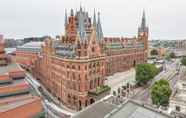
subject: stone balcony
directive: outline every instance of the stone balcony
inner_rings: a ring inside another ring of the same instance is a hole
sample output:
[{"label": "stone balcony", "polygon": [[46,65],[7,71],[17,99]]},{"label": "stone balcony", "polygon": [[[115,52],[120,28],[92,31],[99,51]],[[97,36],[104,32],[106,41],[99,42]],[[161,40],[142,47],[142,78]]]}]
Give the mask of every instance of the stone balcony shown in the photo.
[{"label": "stone balcony", "polygon": [[110,87],[106,85],[101,85],[103,86],[100,86],[96,88],[89,91],[88,94],[89,96],[97,100],[98,100],[106,96],[107,95],[111,94],[110,93],[111,88]]}]

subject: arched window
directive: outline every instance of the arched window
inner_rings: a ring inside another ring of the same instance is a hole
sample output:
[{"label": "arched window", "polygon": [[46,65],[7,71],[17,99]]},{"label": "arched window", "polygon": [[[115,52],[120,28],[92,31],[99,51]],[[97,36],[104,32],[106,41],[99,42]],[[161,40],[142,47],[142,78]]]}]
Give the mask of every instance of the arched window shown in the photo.
[{"label": "arched window", "polygon": [[79,50],[78,52],[78,57],[82,56],[81,55],[81,52]]},{"label": "arched window", "polygon": [[81,69],[79,64],[78,69],[79,71]]},{"label": "arched window", "polygon": [[75,73],[73,71],[72,77],[74,78],[72,78],[74,81],[75,77]]},{"label": "arched window", "polygon": [[95,50],[94,46],[93,48],[92,46],[92,52],[96,51]]},{"label": "arched window", "polygon": [[90,87],[88,88],[93,89],[93,82],[94,81],[90,80]]},{"label": "arched window", "polygon": [[69,93],[68,96],[68,103],[71,103],[71,97]]}]

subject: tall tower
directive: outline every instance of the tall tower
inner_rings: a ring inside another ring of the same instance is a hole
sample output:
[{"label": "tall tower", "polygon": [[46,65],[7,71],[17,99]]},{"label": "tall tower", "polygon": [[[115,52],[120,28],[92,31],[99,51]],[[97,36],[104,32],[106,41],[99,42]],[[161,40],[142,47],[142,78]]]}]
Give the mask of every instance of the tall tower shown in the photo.
[{"label": "tall tower", "polygon": [[146,24],[146,20],[145,11],[143,11],[142,19],[141,24],[141,25],[138,29],[138,40],[143,42],[144,43],[144,47],[147,52],[148,52],[148,41],[149,29],[147,25]]}]

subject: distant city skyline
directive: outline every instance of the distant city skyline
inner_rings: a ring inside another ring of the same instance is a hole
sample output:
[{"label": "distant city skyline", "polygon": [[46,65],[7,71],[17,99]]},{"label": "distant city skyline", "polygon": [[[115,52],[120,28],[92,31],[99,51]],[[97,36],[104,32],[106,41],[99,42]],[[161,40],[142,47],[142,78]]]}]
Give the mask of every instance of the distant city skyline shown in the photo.
[{"label": "distant city skyline", "polygon": [[49,35],[53,36],[64,34],[64,22],[65,10],[66,8],[69,14],[71,8],[75,10],[80,8],[80,3],[84,9],[93,17],[94,7],[98,13],[99,10],[101,17],[101,21],[103,29],[104,36],[108,36],[125,37],[131,36],[132,37],[137,35],[137,29],[141,22],[142,13],[144,8],[146,14],[147,24],[149,25],[150,35],[150,39],[165,39],[169,40],[174,39],[182,39],[186,38],[186,29],[185,31],[186,23],[185,25],[186,18],[185,13],[186,15],[186,1],[182,0],[177,1],[175,0],[112,0],[33,0],[29,1],[21,0],[8,0],[4,1],[0,1],[0,34],[3,34],[5,38],[19,38],[40,36]]}]

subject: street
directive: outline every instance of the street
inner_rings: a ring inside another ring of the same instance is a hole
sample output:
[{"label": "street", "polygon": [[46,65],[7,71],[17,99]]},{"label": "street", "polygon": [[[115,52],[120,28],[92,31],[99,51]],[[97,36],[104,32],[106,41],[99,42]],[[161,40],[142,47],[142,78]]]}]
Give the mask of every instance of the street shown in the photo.
[{"label": "street", "polygon": [[[163,66],[165,66],[164,70],[157,75],[151,82],[150,80],[149,86],[145,88],[146,87],[140,87],[135,90],[135,95],[131,98],[138,101],[140,101],[145,104],[152,105],[150,95],[150,89],[153,84],[157,81],[163,78],[168,80],[170,83],[172,89],[174,90],[175,84],[177,80],[181,77],[180,73],[181,73],[183,68],[180,68],[180,72],[178,75],[177,72],[177,65],[178,61],[177,60],[172,63],[167,63]],[[43,87],[42,87],[44,92],[43,94],[38,88],[39,88],[38,86],[43,86],[38,82],[28,73],[26,73],[27,77],[26,80],[31,84],[38,94],[39,95],[43,97],[43,105],[46,112],[47,117],[49,118],[53,118],[66,117],[74,114],[74,112],[70,110],[65,107],[61,107],[55,103],[47,99],[49,98],[55,101],[57,100]],[[111,88],[111,94],[102,99],[112,96],[113,91],[117,91],[117,89],[128,83],[135,85],[135,69],[133,68],[125,72],[117,73],[111,76],[107,77],[105,84],[109,85]]]},{"label": "street", "polygon": [[163,78],[164,79],[168,80],[172,89],[173,90],[174,90],[175,84],[178,79],[179,79],[180,75],[180,72],[177,76],[177,65],[178,61],[174,61],[176,62],[166,64],[166,69],[161,72],[151,81],[150,86],[147,86],[149,87],[143,89],[143,90],[138,92],[135,96],[132,97],[132,99],[140,101],[144,103],[145,104],[152,105],[150,95],[150,89],[153,84],[157,81]]}]

